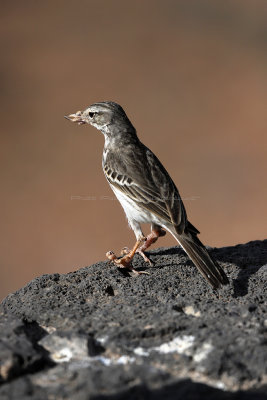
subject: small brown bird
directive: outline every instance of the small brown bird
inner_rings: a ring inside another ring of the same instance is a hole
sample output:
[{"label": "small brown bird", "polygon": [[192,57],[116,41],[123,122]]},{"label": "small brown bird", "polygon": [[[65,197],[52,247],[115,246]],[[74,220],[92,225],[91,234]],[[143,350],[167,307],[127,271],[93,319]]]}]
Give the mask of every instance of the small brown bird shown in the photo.
[{"label": "small brown bird", "polygon": [[[113,191],[123,207],[129,223],[135,234],[137,242],[131,251],[124,247],[124,257],[117,258],[113,252],[108,252],[107,257],[121,267],[126,268],[138,273],[131,265],[131,260],[136,252],[140,253],[146,261],[150,262],[144,251],[161,236],[166,235],[166,230],[171,233],[191,259],[200,272],[215,289],[230,282],[219,264],[212,259],[205,247],[198,238],[199,231],[188,221],[185,209],[177,188],[166,170],[156,156],[138,138],[135,129],[129,120],[121,106],[113,102],[98,102],[86,108],[83,112],[79,111],[64,117],[79,124],[89,124],[95,127],[103,133],[105,138],[102,165],[105,176]],[[151,233],[145,238],[140,226],[143,223],[151,223]]]}]

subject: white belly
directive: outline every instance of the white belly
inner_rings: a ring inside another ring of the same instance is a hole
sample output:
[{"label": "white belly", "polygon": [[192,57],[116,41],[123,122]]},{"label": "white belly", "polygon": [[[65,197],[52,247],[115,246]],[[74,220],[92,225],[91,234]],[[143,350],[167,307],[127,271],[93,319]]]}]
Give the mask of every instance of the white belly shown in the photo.
[{"label": "white belly", "polygon": [[144,208],[139,206],[138,205],[137,203],[130,199],[127,195],[123,194],[120,190],[116,188],[111,186],[115,194],[122,206],[129,222],[134,221],[138,222],[139,223],[153,223],[160,224],[158,217]]}]

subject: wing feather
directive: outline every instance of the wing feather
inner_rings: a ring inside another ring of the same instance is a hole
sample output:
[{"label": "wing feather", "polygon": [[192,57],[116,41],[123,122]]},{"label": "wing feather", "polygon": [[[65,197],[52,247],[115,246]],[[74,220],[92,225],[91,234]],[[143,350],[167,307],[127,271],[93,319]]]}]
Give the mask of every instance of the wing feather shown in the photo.
[{"label": "wing feather", "polygon": [[131,154],[128,158],[128,164],[123,163],[119,153],[109,152],[106,156],[103,166],[104,173],[109,183],[118,189],[142,207],[161,218],[165,223],[172,224],[178,233],[184,232],[187,221],[186,212],[178,191],[168,173],[154,154],[149,149],[142,145],[140,149],[142,150],[141,154]]}]

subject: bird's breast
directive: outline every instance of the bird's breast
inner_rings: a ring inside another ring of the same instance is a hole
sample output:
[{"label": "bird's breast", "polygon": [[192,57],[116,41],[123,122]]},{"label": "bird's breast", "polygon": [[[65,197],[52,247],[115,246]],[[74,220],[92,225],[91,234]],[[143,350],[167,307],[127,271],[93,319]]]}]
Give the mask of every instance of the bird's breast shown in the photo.
[{"label": "bird's breast", "polygon": [[110,185],[113,191],[120,203],[123,208],[128,220],[131,221],[133,220],[139,223],[151,223],[153,222],[159,224],[159,221],[157,217],[146,209],[147,208],[142,207],[142,205],[135,201],[125,194],[120,190],[114,186]]}]

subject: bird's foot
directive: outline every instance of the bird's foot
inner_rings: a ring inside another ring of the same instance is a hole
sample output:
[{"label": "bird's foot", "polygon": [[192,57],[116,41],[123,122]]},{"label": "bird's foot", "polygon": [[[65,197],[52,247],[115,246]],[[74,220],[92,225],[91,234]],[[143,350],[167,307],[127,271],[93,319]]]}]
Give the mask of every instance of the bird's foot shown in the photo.
[{"label": "bird's foot", "polygon": [[[136,251],[136,253],[140,254],[143,258],[145,262],[149,264],[151,266],[153,266],[153,263],[146,255],[141,249],[140,246]],[[121,251],[121,255],[126,255],[130,253],[130,249],[128,247],[124,247]]]},{"label": "bird's foot", "polygon": [[137,274],[149,274],[146,272],[142,271],[138,271],[133,268],[131,264],[131,262],[133,258],[135,253],[141,244],[143,241],[144,243],[145,238],[141,237],[136,243],[132,250],[127,253],[127,254],[120,258],[117,257],[114,252],[110,251],[106,253],[107,258],[111,261],[115,263],[118,267],[123,268],[125,268]]},{"label": "bird's foot", "polygon": [[[143,240],[143,244],[138,247],[135,251],[135,253],[137,253],[141,255],[146,263],[147,263],[151,266],[154,264],[147,256],[144,252],[154,243],[156,242],[158,238],[166,235],[166,231],[159,227],[158,229],[153,229],[149,235],[144,239]],[[124,247],[121,251],[121,255],[126,255],[130,254],[131,250],[128,247]]]},{"label": "bird's foot", "polygon": [[106,253],[107,258],[114,263],[117,267],[122,268],[124,268],[134,273],[139,275],[141,274],[145,274],[149,275],[149,273],[145,271],[137,271],[131,264],[131,260],[132,260],[128,255],[128,254],[120,258],[117,257],[113,251],[110,251]]}]

